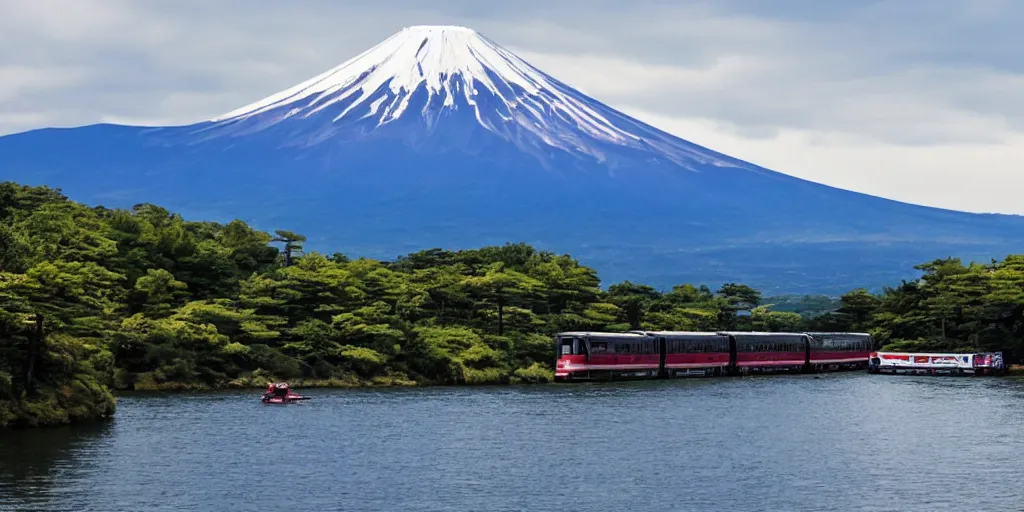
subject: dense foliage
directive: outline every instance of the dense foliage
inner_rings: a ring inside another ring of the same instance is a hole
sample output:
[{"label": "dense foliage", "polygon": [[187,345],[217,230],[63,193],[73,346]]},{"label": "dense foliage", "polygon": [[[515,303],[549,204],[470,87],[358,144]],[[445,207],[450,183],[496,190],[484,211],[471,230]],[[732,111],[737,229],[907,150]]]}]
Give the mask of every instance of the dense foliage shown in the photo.
[{"label": "dense foliage", "polygon": [[757,289],[729,283],[719,289],[683,284],[664,292],[626,281],[601,290],[596,273],[568,256],[539,251],[522,243],[464,251],[427,250],[387,262],[302,252],[305,237],[291,232],[262,233],[237,220],[226,224],[188,221],[158,206],[140,203],[129,211],[87,207],[70,201],[57,190],[2,182],[0,186],[0,424],[56,424],[111,414],[115,405],[107,388],[139,390],[261,386],[274,378],[312,385],[379,385],[425,383],[495,383],[550,381],[554,355],[550,335],[556,331],[650,329],[693,330],[869,330],[883,343],[906,348],[1001,348],[1020,358],[1024,322],[1024,257],[1012,257],[998,264],[964,266],[952,259],[921,266],[925,277],[875,295],[861,289],[845,295],[827,312],[830,299],[806,299],[811,315],[790,303],[786,312],[764,303]]}]

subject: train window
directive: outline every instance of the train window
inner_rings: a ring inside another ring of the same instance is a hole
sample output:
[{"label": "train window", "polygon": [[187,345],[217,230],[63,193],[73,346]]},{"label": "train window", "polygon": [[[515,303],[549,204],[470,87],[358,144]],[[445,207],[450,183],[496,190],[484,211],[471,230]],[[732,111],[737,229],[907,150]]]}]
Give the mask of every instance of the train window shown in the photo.
[{"label": "train window", "polygon": [[607,342],[591,342],[591,353],[595,354],[598,353],[603,353],[607,352],[608,348]]},{"label": "train window", "polygon": [[561,339],[561,355],[571,355],[574,353],[573,346],[573,338]]}]

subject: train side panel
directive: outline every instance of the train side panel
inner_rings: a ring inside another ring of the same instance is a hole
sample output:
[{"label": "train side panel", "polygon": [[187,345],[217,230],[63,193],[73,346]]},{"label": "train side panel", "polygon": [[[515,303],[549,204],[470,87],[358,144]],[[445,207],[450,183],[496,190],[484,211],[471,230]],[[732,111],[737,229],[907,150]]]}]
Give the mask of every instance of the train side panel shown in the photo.
[{"label": "train side panel", "polygon": [[735,342],[736,357],[735,362],[736,370],[742,373],[753,371],[778,371],[801,370],[805,368],[807,361],[808,337],[802,334],[794,333],[729,333]]},{"label": "train side panel", "polygon": [[870,335],[866,333],[837,333],[813,332],[807,334],[811,337],[810,364],[815,370],[834,369],[856,369],[867,368],[871,352],[873,348],[873,341]]},{"label": "train side panel", "polygon": [[666,353],[665,362],[665,367],[670,376],[690,375],[717,374],[730,365],[729,337],[720,335],[675,335],[669,334],[664,336]]}]

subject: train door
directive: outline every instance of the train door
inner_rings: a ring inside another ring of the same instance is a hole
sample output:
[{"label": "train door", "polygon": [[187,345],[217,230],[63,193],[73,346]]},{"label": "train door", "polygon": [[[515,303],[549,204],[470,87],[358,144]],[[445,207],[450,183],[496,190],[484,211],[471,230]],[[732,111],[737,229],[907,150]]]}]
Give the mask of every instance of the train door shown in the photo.
[{"label": "train door", "polygon": [[578,345],[577,346],[578,354],[583,355],[585,361],[589,362],[590,358],[590,351],[589,338],[581,338],[577,340]]},{"label": "train door", "polygon": [[737,360],[738,355],[736,338],[732,335],[728,335],[729,349],[729,364],[727,368],[728,373],[732,375],[738,373]]},{"label": "train door", "polygon": [[658,356],[659,360],[658,367],[658,373],[660,377],[668,377],[668,372],[666,368],[667,347],[666,338],[664,337],[657,337]]},{"label": "train door", "polygon": [[811,359],[811,351],[812,337],[808,335],[803,335],[802,340],[804,347],[804,355],[805,359],[804,364],[802,368],[804,372],[810,372],[811,370],[810,357]]}]

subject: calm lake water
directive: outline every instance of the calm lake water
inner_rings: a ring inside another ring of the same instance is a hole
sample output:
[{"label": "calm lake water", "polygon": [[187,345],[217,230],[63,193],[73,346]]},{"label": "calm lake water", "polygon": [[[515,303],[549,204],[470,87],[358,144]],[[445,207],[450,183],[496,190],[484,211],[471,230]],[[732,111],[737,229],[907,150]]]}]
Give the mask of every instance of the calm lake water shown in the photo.
[{"label": "calm lake water", "polygon": [[528,387],[391,390],[306,390],[315,399],[295,406],[262,406],[257,392],[121,398],[116,420],[97,426],[0,433],[0,510],[85,511],[350,511],[659,510],[897,511],[958,509],[991,511],[1024,509],[1024,380],[1009,378],[962,378],[887,376],[842,374]]}]

